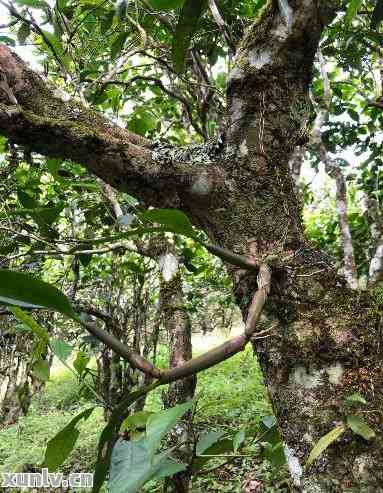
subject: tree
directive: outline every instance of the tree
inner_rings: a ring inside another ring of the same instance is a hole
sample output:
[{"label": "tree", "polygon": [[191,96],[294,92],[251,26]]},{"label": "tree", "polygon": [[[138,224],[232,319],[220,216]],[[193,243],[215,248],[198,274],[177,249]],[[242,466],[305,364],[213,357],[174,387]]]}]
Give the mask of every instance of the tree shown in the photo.
[{"label": "tree", "polygon": [[[310,112],[309,90],[315,53],[323,30],[341,10],[337,2],[307,0],[283,1],[265,3],[255,22],[249,25],[238,44],[236,58],[227,82],[227,117],[223,132],[215,146],[209,143],[179,148],[170,144],[154,143],[130,131],[122,129],[74,100],[63,101],[7,47],[0,45],[0,64],[2,75],[0,118],[0,131],[13,141],[44,155],[69,159],[83,164],[89,170],[117,189],[131,193],[147,206],[178,209],[184,211],[195,225],[205,231],[213,243],[220,246],[234,263],[227,267],[233,279],[236,298],[246,320],[257,286],[257,269],[271,269],[271,292],[265,308],[270,337],[254,342],[284,443],[290,470],[296,484],[305,492],[352,491],[380,491],[383,487],[381,434],[382,420],[382,388],[381,309],[378,302],[367,292],[350,291],[343,277],[338,276],[329,259],[307,242],[303,231],[300,208],[287,164],[295,146],[305,141],[304,126]],[[348,411],[346,398],[357,392],[366,396],[364,420],[379,433],[374,440],[366,441],[359,434],[343,429]],[[313,445],[335,426],[344,434],[310,467],[303,467]],[[181,71],[180,53],[176,51],[175,62]],[[50,46],[56,57],[63,63],[56,46]]]}]

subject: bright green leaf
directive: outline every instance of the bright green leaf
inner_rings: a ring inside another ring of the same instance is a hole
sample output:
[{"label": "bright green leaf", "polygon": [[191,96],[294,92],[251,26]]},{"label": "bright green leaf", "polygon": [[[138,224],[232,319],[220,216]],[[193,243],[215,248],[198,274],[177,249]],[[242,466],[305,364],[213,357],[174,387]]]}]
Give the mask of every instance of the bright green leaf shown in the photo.
[{"label": "bright green leaf", "polygon": [[14,316],[34,333],[43,341],[47,344],[49,341],[49,337],[48,332],[37,323],[31,316],[27,314],[20,308],[16,306],[12,306],[14,307],[10,307],[10,311],[12,312]]},{"label": "bright green leaf", "polygon": [[347,417],[347,424],[353,432],[361,436],[366,440],[369,440],[375,437],[376,435],[375,431],[368,425],[364,419],[356,415],[352,415]]},{"label": "bright green leaf", "polygon": [[16,3],[22,6],[26,6],[39,9],[44,8],[49,8],[49,4],[43,0],[16,0]]},{"label": "bright green leaf", "polygon": [[50,346],[53,352],[60,360],[60,361],[65,362],[73,351],[73,347],[71,345],[64,341],[60,339],[52,339],[50,342]]},{"label": "bright green leaf", "polygon": [[346,403],[351,404],[362,404],[366,405],[367,403],[366,399],[360,394],[358,393],[353,393],[353,394],[349,396],[345,399]]},{"label": "bright green leaf", "polygon": [[346,24],[350,24],[353,19],[357,13],[362,3],[362,0],[350,0],[347,10],[345,20],[346,20]]},{"label": "bright green leaf", "polygon": [[73,363],[73,366],[80,376],[83,374],[90,360],[90,356],[85,352],[81,350],[79,350]]},{"label": "bright green leaf", "polygon": [[329,432],[318,440],[318,441],[311,451],[307,460],[306,465],[309,466],[335,441],[345,432],[346,428],[342,425],[336,427]]}]

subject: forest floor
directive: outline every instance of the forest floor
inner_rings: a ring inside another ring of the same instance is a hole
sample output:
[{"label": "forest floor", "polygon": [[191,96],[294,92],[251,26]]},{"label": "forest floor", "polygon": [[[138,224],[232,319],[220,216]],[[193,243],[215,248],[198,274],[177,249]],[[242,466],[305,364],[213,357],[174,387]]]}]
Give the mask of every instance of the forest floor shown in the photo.
[{"label": "forest floor", "polygon": [[[198,402],[194,425],[198,432],[217,431],[233,432],[242,429],[253,429],[256,436],[262,418],[271,414],[260,371],[252,351],[248,350],[200,374],[198,378],[197,394]],[[42,462],[46,443],[77,414],[93,404],[92,397],[83,393],[74,375],[63,366],[55,364],[51,377],[41,394],[33,398],[28,416],[20,418],[17,424],[0,430],[0,472],[13,472],[37,469]],[[281,493],[290,491],[286,481],[287,475],[285,466],[272,467],[269,462],[261,458],[260,447],[255,440],[225,466],[208,473],[201,473],[193,480],[192,493],[244,492],[249,493]],[[95,460],[97,441],[104,424],[102,409],[98,407],[87,420],[79,425],[80,435],[76,447],[59,472],[66,474],[70,472],[91,472]],[[147,399],[146,409],[155,412],[162,408],[161,396],[163,387],[151,393]],[[213,334],[202,338],[195,336],[195,346],[198,352],[223,340]],[[162,486],[158,481],[147,484],[143,491],[153,493],[162,491]],[[208,464],[207,469],[211,469],[219,463],[219,458]],[[165,361],[166,354],[161,354]],[[78,493],[74,489],[70,493]]]}]

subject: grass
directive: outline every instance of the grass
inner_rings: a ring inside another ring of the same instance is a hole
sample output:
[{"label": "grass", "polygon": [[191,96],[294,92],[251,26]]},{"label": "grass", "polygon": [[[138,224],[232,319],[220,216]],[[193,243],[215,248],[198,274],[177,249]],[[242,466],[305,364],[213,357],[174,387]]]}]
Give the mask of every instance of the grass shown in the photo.
[{"label": "grass", "polygon": [[[28,416],[20,418],[17,424],[0,430],[0,472],[14,472],[39,468],[43,460],[46,443],[78,413],[94,404],[89,397],[82,397],[78,383],[70,371],[63,367],[56,367],[51,378],[40,395],[34,397]],[[197,410],[195,420],[196,429],[202,432],[220,429],[229,431],[238,430],[245,426],[256,425],[262,417],[271,413],[260,371],[250,349],[200,374],[198,379],[197,394]],[[244,474],[253,468],[257,462],[257,477],[269,485],[263,492],[289,491],[282,489],[276,489],[271,485],[285,476],[285,471],[281,474],[273,472],[267,464],[261,463],[257,457],[257,448],[253,447],[249,457],[240,458],[224,468],[219,469],[213,474],[200,475],[194,482],[193,492],[239,492]],[[70,472],[92,472],[95,460],[98,437],[104,425],[102,408],[97,408],[86,421],[82,421],[78,426],[81,432],[75,449],[60,471],[66,474]],[[161,396],[164,387],[157,389],[148,396],[146,409],[155,412],[162,408]],[[161,491],[157,483],[151,483],[144,489],[151,492]]]}]

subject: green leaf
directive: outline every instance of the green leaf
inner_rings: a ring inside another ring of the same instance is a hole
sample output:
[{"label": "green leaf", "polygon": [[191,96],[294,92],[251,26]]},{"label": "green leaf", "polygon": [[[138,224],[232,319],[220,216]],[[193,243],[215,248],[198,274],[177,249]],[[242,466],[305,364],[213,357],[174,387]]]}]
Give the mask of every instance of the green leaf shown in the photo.
[{"label": "green leaf", "polygon": [[376,3],[375,7],[372,14],[371,21],[371,27],[372,29],[376,29],[379,25],[383,19],[383,0],[377,0]]},{"label": "green leaf", "polygon": [[56,177],[60,168],[62,161],[61,159],[55,159],[51,158],[46,160],[46,164],[49,171],[54,177]]},{"label": "green leaf", "polygon": [[115,60],[123,49],[125,42],[129,34],[130,33],[124,32],[123,32],[118,35],[114,41],[111,46],[111,56],[112,60]]},{"label": "green leaf", "polygon": [[197,456],[202,454],[221,438],[225,433],[224,431],[213,431],[205,434],[200,437],[196,445],[196,452]]},{"label": "green leaf", "polygon": [[353,393],[352,395],[348,396],[345,400],[346,403],[351,405],[356,404],[362,404],[366,405],[367,403],[366,399],[360,394],[358,393]]},{"label": "green leaf", "polygon": [[32,197],[27,193],[21,190],[18,190],[17,195],[19,201],[22,206],[27,209],[35,209],[39,207],[39,203]]},{"label": "green leaf", "polygon": [[44,467],[47,467],[49,471],[55,471],[63,464],[73,450],[80,432],[75,427],[80,420],[87,420],[95,408],[96,407],[91,407],[82,412],[72,419],[69,424],[56,434],[56,436],[49,440],[45,453],[44,462]]},{"label": "green leaf", "polygon": [[149,2],[153,9],[155,9],[159,11],[167,11],[179,9],[183,4],[185,0],[149,0]]},{"label": "green leaf", "polygon": [[40,359],[35,363],[33,367],[32,372],[36,378],[38,378],[40,381],[45,382],[49,380],[50,374],[50,368],[49,364],[47,360]]},{"label": "green leaf", "polygon": [[95,470],[93,488],[92,493],[98,493],[102,486],[108,473],[114,443],[121,425],[128,412],[129,407],[137,400],[148,392],[149,388],[143,388],[143,389],[129,394],[114,410],[108,424],[106,425],[101,434],[98,445],[98,455]]},{"label": "green leaf", "polygon": [[65,362],[73,351],[73,347],[71,345],[64,341],[60,339],[54,339],[50,341],[50,346],[53,352],[60,360],[60,361]]},{"label": "green leaf", "polygon": [[83,374],[90,360],[90,356],[85,352],[81,350],[79,350],[73,363],[73,366],[80,376]]},{"label": "green leaf", "polygon": [[20,27],[17,32],[17,36],[19,44],[24,44],[26,40],[29,36],[31,32],[31,29],[29,24],[27,23],[22,23]]},{"label": "green leaf", "polygon": [[355,415],[347,416],[347,424],[352,431],[357,434],[364,438],[365,440],[369,440],[375,437],[376,435],[375,431],[368,425],[364,419],[360,417]]},{"label": "green leaf", "polygon": [[197,471],[201,469],[207,462],[214,458],[209,456],[220,455],[233,452],[233,441],[228,438],[223,438],[215,443],[203,452],[203,455],[197,456],[194,460],[192,465],[193,471]]},{"label": "green leaf", "polygon": [[180,73],[184,70],[186,54],[191,42],[193,36],[196,30],[197,30],[198,22],[206,7],[206,0],[185,0],[175,32],[173,36],[172,45],[172,56],[174,67],[176,72]]},{"label": "green leaf", "polygon": [[193,405],[193,401],[189,401],[178,405],[155,414],[148,418],[146,429],[146,435],[148,450],[153,454],[159,446],[162,438],[176,423]]},{"label": "green leaf", "polygon": [[234,452],[237,452],[240,447],[244,442],[246,437],[246,433],[245,429],[241,429],[243,430],[240,430],[234,435],[233,440],[233,444]]},{"label": "green leaf", "polygon": [[349,25],[355,16],[362,3],[362,0],[350,0],[347,10],[345,20],[347,25],[348,24]]},{"label": "green leaf", "polygon": [[17,5],[26,6],[39,9],[44,8],[49,8],[49,4],[43,0],[16,0]]},{"label": "green leaf", "polygon": [[348,109],[347,111],[349,115],[354,121],[359,122],[360,118],[359,114],[354,110],[352,109]]},{"label": "green leaf", "polygon": [[0,270],[0,303],[24,307],[42,307],[55,310],[77,321],[78,317],[74,311],[67,298],[63,293],[53,286],[38,279],[28,274],[7,270]]},{"label": "green leaf", "polygon": [[262,443],[263,449],[264,458],[269,461],[273,468],[281,468],[286,462],[286,458],[282,442],[281,441],[273,445],[268,442]]},{"label": "green leaf", "polygon": [[0,38],[0,43],[3,43],[7,45],[14,46],[16,45],[15,41],[11,38],[7,36],[1,35]]},{"label": "green leaf", "polygon": [[165,454],[160,455],[155,457],[155,470],[151,478],[152,479],[159,479],[167,477],[172,476],[177,473],[183,471],[187,468],[186,464],[176,462],[172,459],[167,457],[160,457]]},{"label": "green leaf", "polygon": [[154,413],[145,411],[141,411],[129,416],[125,419],[121,425],[120,430],[123,431],[127,430],[135,432],[134,431],[142,429],[145,430],[146,424],[149,418]]},{"label": "green leaf", "polygon": [[157,223],[169,229],[167,230],[177,233],[179,233],[194,237],[195,235],[192,225],[188,217],[182,212],[176,209],[155,209],[147,211],[140,216],[142,219]]},{"label": "green leaf", "polygon": [[59,38],[52,33],[48,31],[42,30],[43,38],[46,43],[50,49],[54,52],[53,54],[57,56],[62,65],[68,70],[70,69],[70,59],[65,55],[63,47]]},{"label": "green leaf", "polygon": [[143,439],[137,441],[128,441],[118,440],[114,447],[111,458],[109,489],[110,493],[135,493],[151,478],[152,474],[151,454],[145,440]]},{"label": "green leaf", "polygon": [[37,323],[32,317],[27,314],[20,308],[16,306],[12,306],[14,307],[10,307],[10,311],[12,312],[14,316],[34,333],[43,341],[47,344],[49,343],[49,337],[48,332]]},{"label": "green leaf", "polygon": [[318,441],[311,451],[308,458],[306,463],[307,467],[311,465],[324,451],[344,433],[346,428],[342,425],[336,427],[329,432],[318,440]]}]

